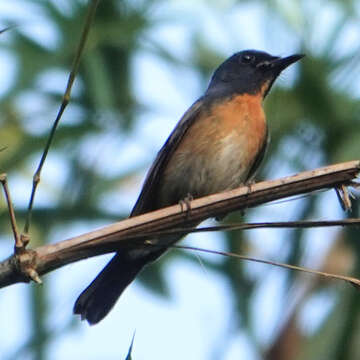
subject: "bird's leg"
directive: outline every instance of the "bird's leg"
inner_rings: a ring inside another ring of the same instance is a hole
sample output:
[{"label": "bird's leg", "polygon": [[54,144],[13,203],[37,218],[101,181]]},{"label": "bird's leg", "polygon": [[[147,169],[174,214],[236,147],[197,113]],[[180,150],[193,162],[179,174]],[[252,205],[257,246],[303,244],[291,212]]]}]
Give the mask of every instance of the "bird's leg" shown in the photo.
[{"label": "bird's leg", "polygon": [[188,193],[185,198],[180,200],[179,203],[179,204],[181,207],[182,212],[185,212],[186,210],[186,217],[189,218],[191,214],[191,201],[193,200],[193,196],[189,193]]},{"label": "bird's leg", "polygon": [[[247,186],[248,190],[248,194],[252,192],[252,185],[254,185],[256,183],[254,179],[252,178],[250,179],[248,179],[244,184],[244,186]],[[246,210],[247,209],[242,209],[241,212],[241,216],[245,216]]]}]

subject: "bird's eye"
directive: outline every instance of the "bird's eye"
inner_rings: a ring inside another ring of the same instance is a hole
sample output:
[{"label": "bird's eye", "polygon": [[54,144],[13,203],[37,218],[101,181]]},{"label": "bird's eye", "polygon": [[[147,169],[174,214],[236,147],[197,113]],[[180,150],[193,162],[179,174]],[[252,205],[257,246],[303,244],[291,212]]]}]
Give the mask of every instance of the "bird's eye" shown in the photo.
[{"label": "bird's eye", "polygon": [[248,54],[244,54],[241,58],[240,61],[245,64],[249,64],[253,62],[255,60],[255,56],[253,55]]}]

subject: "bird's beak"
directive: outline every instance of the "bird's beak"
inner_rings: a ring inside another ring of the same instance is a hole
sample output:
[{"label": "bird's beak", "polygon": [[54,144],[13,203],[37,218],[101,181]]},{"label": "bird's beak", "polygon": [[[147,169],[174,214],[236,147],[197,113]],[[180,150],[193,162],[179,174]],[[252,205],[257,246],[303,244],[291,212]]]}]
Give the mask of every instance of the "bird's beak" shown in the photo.
[{"label": "bird's beak", "polygon": [[265,98],[273,84],[275,80],[283,70],[292,64],[296,62],[306,55],[300,54],[295,54],[290,56],[282,58],[280,57],[274,57],[270,60],[268,60],[258,64],[257,67],[262,68],[264,74],[268,74],[269,79],[265,85],[262,89],[263,98]]},{"label": "bird's beak", "polygon": [[290,65],[304,57],[306,55],[300,54],[295,54],[290,56],[282,58],[280,57],[274,57],[270,60],[268,60],[261,62],[256,65],[256,67],[261,68],[265,71],[270,71],[275,73],[278,74],[281,72]]},{"label": "bird's beak", "polygon": [[270,65],[269,68],[272,69],[276,70],[280,72],[292,64],[296,62],[305,56],[306,55],[300,54],[295,54],[290,56],[282,58],[276,58],[275,60],[271,61],[269,65]]}]

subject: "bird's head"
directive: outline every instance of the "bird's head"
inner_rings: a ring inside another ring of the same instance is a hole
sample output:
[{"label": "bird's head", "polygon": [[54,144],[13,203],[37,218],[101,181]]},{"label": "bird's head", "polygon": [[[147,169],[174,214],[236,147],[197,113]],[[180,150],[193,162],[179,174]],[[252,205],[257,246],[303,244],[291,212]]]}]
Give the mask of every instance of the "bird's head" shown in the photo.
[{"label": "bird's head", "polygon": [[236,53],[226,60],[215,70],[205,95],[214,96],[226,96],[234,94],[261,94],[263,98],[267,95],[272,85],[276,79],[284,69],[301,59],[305,55],[297,54],[285,57],[280,57],[271,55],[265,52],[254,50],[247,50]]}]

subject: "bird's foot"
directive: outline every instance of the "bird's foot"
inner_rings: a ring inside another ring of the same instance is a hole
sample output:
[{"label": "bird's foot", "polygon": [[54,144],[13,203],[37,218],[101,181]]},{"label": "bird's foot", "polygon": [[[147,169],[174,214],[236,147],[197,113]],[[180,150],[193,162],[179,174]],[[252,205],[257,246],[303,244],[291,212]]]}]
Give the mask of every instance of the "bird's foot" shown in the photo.
[{"label": "bird's foot", "polygon": [[179,203],[179,204],[181,207],[182,212],[186,212],[186,217],[189,218],[191,214],[191,201],[193,200],[193,196],[192,195],[188,193],[186,197],[185,198],[180,200]]}]

